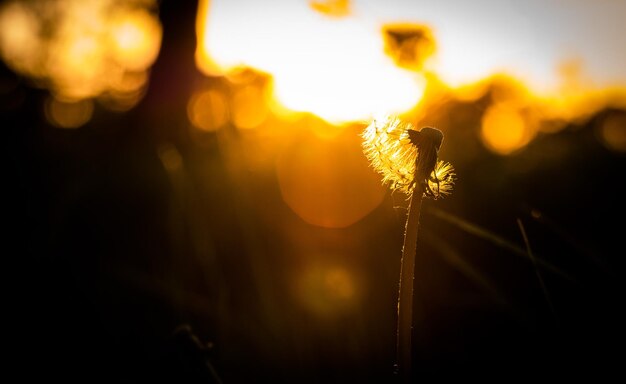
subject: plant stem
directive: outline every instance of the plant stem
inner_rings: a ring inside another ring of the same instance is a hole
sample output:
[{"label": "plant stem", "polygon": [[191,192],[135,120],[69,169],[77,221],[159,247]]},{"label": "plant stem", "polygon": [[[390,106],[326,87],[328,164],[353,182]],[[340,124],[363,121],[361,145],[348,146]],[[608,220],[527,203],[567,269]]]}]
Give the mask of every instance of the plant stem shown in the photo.
[{"label": "plant stem", "polygon": [[419,222],[423,195],[423,188],[420,183],[417,183],[410,200],[405,230],[401,264],[401,268],[399,285],[398,306],[397,345],[398,371],[403,383],[409,383],[411,379],[412,343],[413,291],[413,286]]},{"label": "plant stem", "polygon": [[529,240],[525,230],[525,228],[520,218],[517,218],[517,222],[519,227],[527,250],[528,256],[531,262],[545,298],[554,320],[557,327],[559,326],[559,322],[557,314],[547,289],[546,285],[537,265],[537,260],[531,249]]}]

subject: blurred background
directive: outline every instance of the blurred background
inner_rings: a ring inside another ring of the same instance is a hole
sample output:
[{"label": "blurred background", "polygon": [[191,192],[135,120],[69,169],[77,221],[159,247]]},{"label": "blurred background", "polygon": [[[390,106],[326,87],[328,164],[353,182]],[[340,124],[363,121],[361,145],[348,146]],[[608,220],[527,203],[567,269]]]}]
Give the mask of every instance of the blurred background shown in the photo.
[{"label": "blurred background", "polygon": [[299,1],[11,0],[0,3],[0,111],[6,212],[5,273],[7,353],[22,379],[60,379],[65,382],[344,383],[394,383],[397,294],[407,197],[384,186],[363,155],[360,134],[375,118],[391,113],[419,127],[435,126],[446,134],[439,158],[452,163],[458,175],[452,196],[423,204],[419,233],[414,306],[414,368],[419,378],[461,375],[471,378],[622,373],[623,326],[621,317],[626,153],[626,47],[624,43],[626,3],[620,0],[584,1],[394,1],[342,0]]}]

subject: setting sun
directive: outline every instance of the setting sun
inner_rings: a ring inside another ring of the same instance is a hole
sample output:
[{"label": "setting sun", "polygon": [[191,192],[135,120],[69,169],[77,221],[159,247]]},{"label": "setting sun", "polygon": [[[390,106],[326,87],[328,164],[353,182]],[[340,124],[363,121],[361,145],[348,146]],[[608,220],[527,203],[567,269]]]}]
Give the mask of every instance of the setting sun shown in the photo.
[{"label": "setting sun", "polygon": [[376,114],[401,113],[413,107],[422,97],[424,89],[424,78],[417,73],[400,69],[385,55],[383,37],[378,29],[368,27],[351,18],[333,19],[317,12],[304,2],[290,2],[283,5],[278,13],[275,8],[252,3],[246,8],[233,7],[230,3],[202,1],[198,18],[200,45],[197,54],[197,60],[202,70],[208,74],[222,75],[241,66],[249,66],[271,74],[273,78],[273,97],[280,106],[297,112],[311,112],[333,123],[349,122],[370,118]]}]

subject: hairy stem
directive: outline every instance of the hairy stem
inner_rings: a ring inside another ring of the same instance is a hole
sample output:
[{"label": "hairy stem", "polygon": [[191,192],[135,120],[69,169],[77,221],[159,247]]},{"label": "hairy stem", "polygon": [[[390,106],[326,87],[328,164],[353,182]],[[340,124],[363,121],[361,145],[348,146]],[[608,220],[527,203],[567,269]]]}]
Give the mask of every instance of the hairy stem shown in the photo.
[{"label": "hairy stem", "polygon": [[398,371],[401,377],[403,383],[409,383],[411,378],[412,345],[413,287],[418,231],[421,208],[424,190],[421,184],[418,182],[412,195],[409,205],[404,237],[399,285],[398,306],[397,345]]}]

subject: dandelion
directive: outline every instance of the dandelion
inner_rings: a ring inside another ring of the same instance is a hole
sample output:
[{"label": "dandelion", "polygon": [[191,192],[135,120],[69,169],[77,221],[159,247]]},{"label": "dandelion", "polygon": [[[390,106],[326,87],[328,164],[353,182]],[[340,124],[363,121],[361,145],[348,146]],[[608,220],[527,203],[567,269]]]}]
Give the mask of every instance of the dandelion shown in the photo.
[{"label": "dandelion", "polygon": [[397,339],[397,369],[404,382],[411,382],[411,336],[414,269],[417,246],[417,237],[421,204],[423,197],[436,199],[451,194],[456,174],[451,164],[438,159],[438,153],[443,140],[443,133],[436,128],[425,127],[418,131],[411,124],[403,122],[394,117],[388,117],[381,121],[373,121],[362,134],[364,153],[373,168],[383,176],[383,183],[388,185],[393,189],[407,194],[410,199],[404,237],[399,285]]},{"label": "dandelion", "polygon": [[418,183],[427,197],[436,199],[450,194],[454,183],[455,173],[451,164],[438,160],[438,151],[442,143],[443,135],[438,129],[426,127],[419,131],[415,130],[413,126],[394,117],[386,117],[383,121],[379,122],[375,120],[366,128],[362,135],[364,152],[371,165],[375,170],[383,175],[383,183],[389,185],[394,190],[402,192],[410,196]]}]

